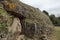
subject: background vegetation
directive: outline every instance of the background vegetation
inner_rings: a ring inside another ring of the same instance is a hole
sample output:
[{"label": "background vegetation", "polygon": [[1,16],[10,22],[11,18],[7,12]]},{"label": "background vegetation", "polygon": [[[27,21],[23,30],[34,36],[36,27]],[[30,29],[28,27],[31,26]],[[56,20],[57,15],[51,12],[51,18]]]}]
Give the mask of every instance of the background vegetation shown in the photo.
[{"label": "background vegetation", "polygon": [[60,17],[56,17],[54,14],[50,15],[49,14],[47,11],[43,10],[43,11],[50,19],[55,26],[60,26]]}]

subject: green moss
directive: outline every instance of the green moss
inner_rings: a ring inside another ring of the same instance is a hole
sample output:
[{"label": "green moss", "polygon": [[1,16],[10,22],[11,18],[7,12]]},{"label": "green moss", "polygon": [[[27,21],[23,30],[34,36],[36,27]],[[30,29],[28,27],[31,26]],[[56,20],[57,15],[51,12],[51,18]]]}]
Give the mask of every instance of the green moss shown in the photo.
[{"label": "green moss", "polygon": [[0,18],[0,28],[1,30],[6,28],[7,27],[11,26],[11,25],[13,21],[13,17],[8,14],[4,9],[0,9],[0,16],[1,14],[2,18]]}]

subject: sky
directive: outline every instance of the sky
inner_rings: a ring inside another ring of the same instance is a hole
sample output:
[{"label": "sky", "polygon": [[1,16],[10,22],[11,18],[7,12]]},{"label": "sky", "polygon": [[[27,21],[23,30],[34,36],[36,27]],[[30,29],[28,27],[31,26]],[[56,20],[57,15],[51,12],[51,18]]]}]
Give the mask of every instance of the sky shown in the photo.
[{"label": "sky", "polygon": [[25,3],[32,6],[36,8],[39,8],[41,10],[46,10],[50,15],[53,14],[58,17],[59,15],[60,17],[60,0],[19,0],[22,1],[24,3]]}]

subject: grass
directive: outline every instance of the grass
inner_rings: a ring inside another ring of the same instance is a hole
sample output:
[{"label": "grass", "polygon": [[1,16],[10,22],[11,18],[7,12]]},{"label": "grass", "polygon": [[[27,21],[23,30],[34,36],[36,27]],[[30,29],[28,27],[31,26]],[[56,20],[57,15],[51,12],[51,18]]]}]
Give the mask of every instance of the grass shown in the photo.
[{"label": "grass", "polygon": [[60,27],[56,26],[55,25],[55,30],[52,35],[49,36],[49,40],[60,40]]},{"label": "grass", "polygon": [[57,40],[60,40],[60,27],[55,27],[55,35]]}]

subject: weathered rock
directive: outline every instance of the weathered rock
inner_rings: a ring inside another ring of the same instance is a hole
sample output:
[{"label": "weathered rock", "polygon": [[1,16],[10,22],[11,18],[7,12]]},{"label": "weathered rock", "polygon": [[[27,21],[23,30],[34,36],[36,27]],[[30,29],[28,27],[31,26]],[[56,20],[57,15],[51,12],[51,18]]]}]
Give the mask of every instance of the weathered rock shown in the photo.
[{"label": "weathered rock", "polygon": [[[49,37],[50,34],[52,34],[53,31],[54,29],[53,29],[53,25],[52,22],[50,21],[49,17],[39,10],[39,9],[30,6],[25,4],[21,2],[19,0],[2,0],[2,1],[0,1],[0,30],[1,31],[0,34],[1,34],[1,40],[41,40],[44,39],[44,40],[46,39],[46,40],[49,39],[47,37]],[[2,35],[5,35],[5,37],[2,37]],[[2,29],[4,30],[2,31]],[[44,36],[45,34],[46,36]],[[2,34],[1,33],[2,33]],[[43,37],[44,36],[44,37]]]}]

